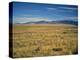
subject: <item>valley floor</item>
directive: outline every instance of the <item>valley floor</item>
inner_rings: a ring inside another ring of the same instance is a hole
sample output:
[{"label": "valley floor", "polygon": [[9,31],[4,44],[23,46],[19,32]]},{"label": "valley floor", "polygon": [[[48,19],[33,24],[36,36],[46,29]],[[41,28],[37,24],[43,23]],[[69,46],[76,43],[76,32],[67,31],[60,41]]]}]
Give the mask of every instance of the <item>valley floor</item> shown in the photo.
[{"label": "valley floor", "polygon": [[77,47],[78,43],[78,39],[77,34],[78,36],[78,31],[77,26],[73,25],[63,24],[15,24],[17,25],[13,25],[13,33],[12,31],[13,35],[13,39],[12,37],[13,43],[13,57],[29,57],[44,56],[51,56],[60,55],[64,55],[77,54],[78,50],[77,52],[78,48],[77,49],[78,45]]}]

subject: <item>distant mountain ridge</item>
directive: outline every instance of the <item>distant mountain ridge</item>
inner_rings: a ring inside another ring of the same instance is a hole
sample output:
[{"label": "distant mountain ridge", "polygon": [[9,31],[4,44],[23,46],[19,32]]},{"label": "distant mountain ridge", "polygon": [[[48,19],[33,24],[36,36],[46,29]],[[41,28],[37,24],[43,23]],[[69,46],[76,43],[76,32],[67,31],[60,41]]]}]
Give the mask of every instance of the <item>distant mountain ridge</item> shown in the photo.
[{"label": "distant mountain ridge", "polygon": [[58,23],[65,24],[69,24],[74,25],[78,25],[78,21],[68,20],[62,20],[58,21],[43,21],[31,22],[27,22],[22,24],[60,24]]}]

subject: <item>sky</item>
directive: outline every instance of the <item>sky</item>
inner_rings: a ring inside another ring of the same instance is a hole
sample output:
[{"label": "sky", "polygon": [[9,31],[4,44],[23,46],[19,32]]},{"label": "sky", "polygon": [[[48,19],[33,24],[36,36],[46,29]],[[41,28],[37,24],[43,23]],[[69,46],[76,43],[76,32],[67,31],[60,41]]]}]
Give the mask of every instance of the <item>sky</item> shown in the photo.
[{"label": "sky", "polygon": [[13,2],[13,23],[25,23],[30,22],[45,21],[53,21],[68,20],[72,20],[77,21],[78,19],[78,6],[72,5],[67,5],[53,4],[44,4],[38,3],[40,4],[36,3],[32,3],[20,2]]}]

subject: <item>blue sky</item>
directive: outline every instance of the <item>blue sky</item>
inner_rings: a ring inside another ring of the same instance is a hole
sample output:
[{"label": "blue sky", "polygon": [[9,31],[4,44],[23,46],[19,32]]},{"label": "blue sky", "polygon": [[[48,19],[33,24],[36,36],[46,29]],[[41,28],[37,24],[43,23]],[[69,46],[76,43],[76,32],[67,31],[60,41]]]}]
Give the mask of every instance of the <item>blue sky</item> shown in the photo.
[{"label": "blue sky", "polygon": [[36,3],[37,4],[33,3],[17,2],[14,2],[13,5],[13,23],[22,23],[31,22],[44,21],[54,21],[67,20],[73,20],[77,21],[78,17],[78,10],[77,12],[78,8],[78,7],[74,5],[63,5],[49,4],[38,4]]}]

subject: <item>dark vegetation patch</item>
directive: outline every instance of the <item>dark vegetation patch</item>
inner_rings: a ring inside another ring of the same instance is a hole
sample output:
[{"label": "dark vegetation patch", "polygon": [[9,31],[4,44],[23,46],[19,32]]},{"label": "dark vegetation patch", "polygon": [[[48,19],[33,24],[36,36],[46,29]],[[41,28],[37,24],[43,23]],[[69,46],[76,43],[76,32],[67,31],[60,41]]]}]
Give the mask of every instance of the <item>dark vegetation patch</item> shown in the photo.
[{"label": "dark vegetation patch", "polygon": [[54,48],[51,50],[56,51],[62,51],[62,48]]}]

